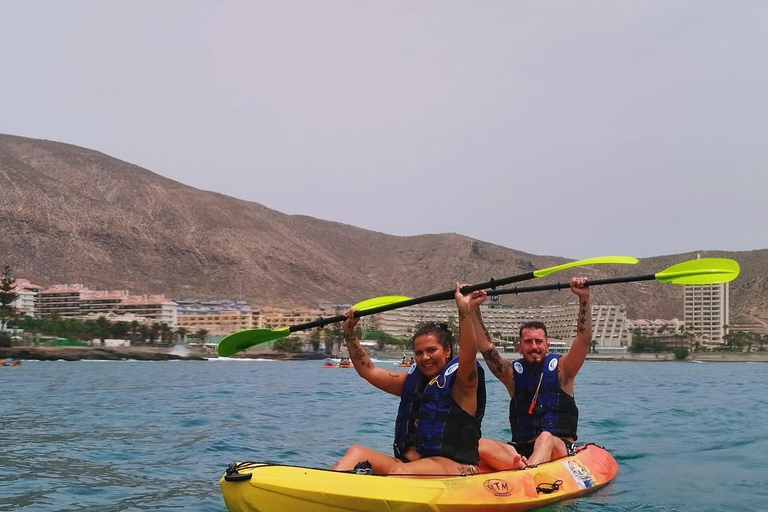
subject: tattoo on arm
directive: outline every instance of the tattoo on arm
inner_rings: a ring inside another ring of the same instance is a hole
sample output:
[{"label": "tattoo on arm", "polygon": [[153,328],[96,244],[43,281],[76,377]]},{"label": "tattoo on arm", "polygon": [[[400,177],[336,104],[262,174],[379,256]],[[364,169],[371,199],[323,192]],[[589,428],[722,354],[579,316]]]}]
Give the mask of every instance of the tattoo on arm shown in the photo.
[{"label": "tattoo on arm", "polygon": [[482,355],[492,373],[500,380],[509,371],[511,371],[511,366],[508,361],[502,358],[494,346],[493,348],[481,353]]},{"label": "tattoo on arm", "polygon": [[459,319],[462,320],[468,317],[469,316],[469,312],[461,311],[459,311]]},{"label": "tattoo on arm", "polygon": [[389,373],[390,378],[394,379],[398,379],[400,375],[400,373],[392,372]]},{"label": "tattoo on arm", "polygon": [[577,330],[578,334],[582,334],[586,331],[587,313],[587,301],[581,301],[579,307],[577,325]]},{"label": "tattoo on arm", "polygon": [[485,335],[486,340],[490,343],[492,343],[492,338],[485,325],[482,319],[482,316],[479,309],[477,309],[476,312],[476,316],[479,323]]},{"label": "tattoo on arm", "polygon": [[367,355],[358,342],[357,344],[348,343],[348,348],[350,353],[350,357],[355,360],[359,361],[364,366],[371,368],[372,364],[370,360],[367,359]]},{"label": "tattoo on arm", "polygon": [[349,342],[357,338],[356,334],[353,332],[349,334],[345,333],[343,333],[345,341]]}]

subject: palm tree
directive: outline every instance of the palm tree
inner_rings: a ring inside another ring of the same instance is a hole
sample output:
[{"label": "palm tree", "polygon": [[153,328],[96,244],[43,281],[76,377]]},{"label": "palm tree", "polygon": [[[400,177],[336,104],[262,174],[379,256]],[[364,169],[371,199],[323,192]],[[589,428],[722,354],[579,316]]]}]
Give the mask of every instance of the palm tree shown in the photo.
[{"label": "palm tree", "polygon": [[335,335],[330,329],[326,328],[322,330],[323,334],[324,343],[326,355],[331,356],[333,353],[333,348],[336,341]]},{"label": "palm tree", "polygon": [[140,330],[140,326],[141,324],[136,320],[134,320],[130,322],[129,327],[130,339],[132,343],[137,340]]},{"label": "palm tree", "polygon": [[161,340],[163,344],[170,344],[173,340],[173,329],[166,323],[164,322],[159,324],[159,332]]},{"label": "palm tree", "polygon": [[148,332],[149,338],[149,343],[154,345],[155,341],[155,340],[158,336],[160,332],[160,324],[156,322],[153,322],[150,327]]},{"label": "palm tree", "polygon": [[181,337],[182,343],[186,345],[187,341],[186,337],[189,332],[187,328],[181,326],[176,329],[176,335],[180,337]]},{"label": "palm tree", "polygon": [[94,334],[100,339],[102,347],[105,344],[105,339],[108,335],[110,331],[111,326],[111,322],[107,318],[103,316],[99,316],[94,323],[93,327],[94,329]]},{"label": "palm tree", "polygon": [[309,338],[311,347],[314,352],[318,352],[320,347],[321,339],[321,331],[318,327],[318,329],[313,329],[311,333]]},{"label": "palm tree", "polygon": [[139,324],[138,331],[141,337],[141,342],[142,344],[146,343],[148,338],[149,338],[150,333],[150,329],[147,325],[143,324]]},{"label": "palm tree", "polygon": [[15,279],[11,275],[11,266],[5,265],[2,272],[0,282],[0,331],[5,331],[7,322],[15,317],[17,311],[13,306],[14,302],[18,299],[19,295],[14,292],[15,286]]},{"label": "palm tree", "polygon": [[195,337],[199,340],[202,346],[205,346],[205,342],[206,338],[209,333],[209,331],[205,329],[200,329],[195,332]]}]

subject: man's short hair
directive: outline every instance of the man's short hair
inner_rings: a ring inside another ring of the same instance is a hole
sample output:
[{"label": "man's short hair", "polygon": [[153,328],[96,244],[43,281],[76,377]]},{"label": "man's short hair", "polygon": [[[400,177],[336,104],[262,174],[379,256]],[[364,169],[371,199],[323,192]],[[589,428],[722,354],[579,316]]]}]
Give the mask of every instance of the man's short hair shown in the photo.
[{"label": "man's short hair", "polygon": [[545,335],[545,338],[548,338],[547,330],[545,324],[539,321],[529,321],[522,324],[519,330],[519,339],[523,338],[522,337],[522,333],[524,329],[542,329]]}]

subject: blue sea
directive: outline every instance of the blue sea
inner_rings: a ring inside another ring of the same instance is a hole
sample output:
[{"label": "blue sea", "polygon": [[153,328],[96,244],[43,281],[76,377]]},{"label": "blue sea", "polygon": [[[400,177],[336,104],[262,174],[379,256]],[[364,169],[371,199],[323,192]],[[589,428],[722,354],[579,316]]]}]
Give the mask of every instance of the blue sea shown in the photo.
[{"label": "blue sea", "polygon": [[[348,445],[358,443],[389,453],[397,399],[371,387],[351,369],[323,369],[321,361],[212,360],[205,362],[46,362],[26,361],[19,367],[0,367],[0,511],[226,511],[217,483],[229,462],[247,460],[327,467],[340,457]],[[644,362],[586,362],[576,381],[576,398],[580,408],[580,441],[596,443],[608,449],[620,464],[620,473],[611,484],[584,498],[545,508],[551,511],[768,511],[768,399],[766,392],[768,365],[744,363]],[[506,391],[490,376],[488,380],[489,406],[482,430],[487,437],[508,438]],[[381,366],[396,368],[393,361],[380,361]]]}]

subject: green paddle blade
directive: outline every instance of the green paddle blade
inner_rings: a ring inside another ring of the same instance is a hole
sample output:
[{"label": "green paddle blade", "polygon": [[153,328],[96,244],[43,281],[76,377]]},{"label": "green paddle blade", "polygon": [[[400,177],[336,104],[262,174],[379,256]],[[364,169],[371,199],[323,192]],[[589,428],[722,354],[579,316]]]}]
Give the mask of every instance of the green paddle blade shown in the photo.
[{"label": "green paddle blade", "polygon": [[534,276],[538,278],[546,276],[552,273],[575,267],[596,264],[638,264],[638,259],[626,256],[603,256],[576,261],[544,269],[537,270],[533,272]]},{"label": "green paddle blade", "polygon": [[671,266],[655,275],[657,281],[683,285],[697,285],[722,283],[731,281],[739,275],[740,267],[736,261],[731,259],[717,258],[704,258],[702,259],[692,260]]},{"label": "green paddle blade", "polygon": [[412,299],[406,296],[392,295],[390,296],[384,296],[368,299],[360,302],[352,306],[352,308],[360,311],[364,311],[368,309],[396,303]]},{"label": "green paddle blade", "polygon": [[290,333],[289,327],[273,330],[267,329],[252,329],[240,331],[227,336],[220,341],[217,347],[217,352],[220,357],[230,357],[236,353],[256,345],[287,337]]}]

